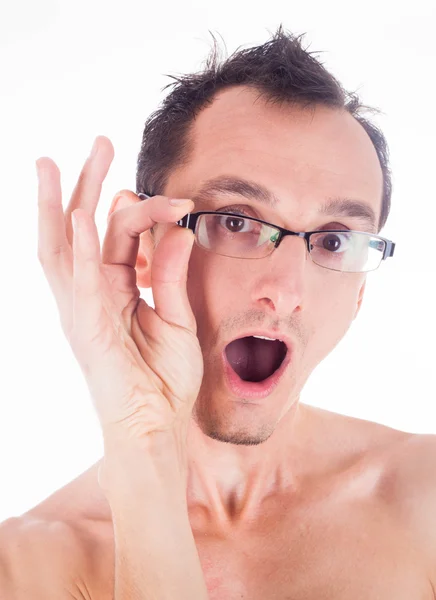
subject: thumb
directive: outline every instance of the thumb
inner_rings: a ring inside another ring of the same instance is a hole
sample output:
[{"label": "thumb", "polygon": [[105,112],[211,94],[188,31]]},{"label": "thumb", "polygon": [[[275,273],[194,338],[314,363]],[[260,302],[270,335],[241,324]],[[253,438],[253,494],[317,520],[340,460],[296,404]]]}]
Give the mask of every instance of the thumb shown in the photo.
[{"label": "thumb", "polygon": [[190,256],[195,237],[194,233],[190,229],[174,226],[169,229],[162,238],[154,252],[153,261],[151,267],[151,286],[156,312],[160,318],[168,323],[177,325],[195,333],[196,327],[196,321],[187,295],[187,276]]}]

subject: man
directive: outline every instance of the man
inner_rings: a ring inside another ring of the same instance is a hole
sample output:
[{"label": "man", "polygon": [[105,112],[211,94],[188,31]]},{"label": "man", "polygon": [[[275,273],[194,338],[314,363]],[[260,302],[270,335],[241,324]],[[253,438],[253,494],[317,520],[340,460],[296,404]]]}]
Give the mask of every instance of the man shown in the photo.
[{"label": "man", "polygon": [[[240,51],[219,67],[212,60],[204,72],[183,78],[146,125],[137,171],[137,194],[125,189],[114,196],[101,259],[93,217],[103,182],[114,154],[108,138],[98,138],[63,217],[60,196],[59,171],[50,159],[39,159],[40,259],[57,301],[63,327],[85,375],[101,423],[105,444],[105,458],[26,514],[2,524],[2,597],[114,599],[170,598],[221,599],[435,599],[436,572],[436,507],[435,435],[416,435],[301,404],[299,396],[311,372],[340,342],[361,308],[368,273],[393,254],[394,244],[378,235],[388,216],[391,190],[386,144],[380,131],[362,118],[356,96],[348,103],[339,83],[282,28],[262,47]],[[155,310],[140,301],[138,287],[152,287]],[[194,201],[170,207],[169,198]],[[78,220],[73,234],[71,219],[73,210]],[[295,232],[315,232],[301,240]]]}]

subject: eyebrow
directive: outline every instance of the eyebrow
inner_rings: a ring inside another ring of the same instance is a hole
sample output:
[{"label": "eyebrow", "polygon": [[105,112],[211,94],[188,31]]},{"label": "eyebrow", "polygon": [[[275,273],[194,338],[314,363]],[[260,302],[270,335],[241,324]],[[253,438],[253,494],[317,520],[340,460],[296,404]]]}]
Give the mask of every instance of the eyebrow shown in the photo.
[{"label": "eyebrow", "polygon": [[[280,204],[280,200],[269,190],[260,184],[250,180],[235,177],[225,176],[221,176],[206,181],[196,193],[192,197],[193,201],[203,201],[212,203],[218,201],[215,195],[236,195],[256,201],[260,202],[272,208],[276,208]],[[318,214],[322,216],[350,217],[358,219],[373,233],[376,231],[377,219],[374,211],[371,206],[366,203],[359,200],[349,198],[333,197],[326,200],[321,206]]]}]

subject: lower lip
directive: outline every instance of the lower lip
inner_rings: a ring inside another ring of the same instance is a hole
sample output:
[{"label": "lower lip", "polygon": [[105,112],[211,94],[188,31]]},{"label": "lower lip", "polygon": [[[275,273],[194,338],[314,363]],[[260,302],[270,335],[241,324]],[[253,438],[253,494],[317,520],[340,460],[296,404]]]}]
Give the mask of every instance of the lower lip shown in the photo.
[{"label": "lower lip", "polygon": [[291,351],[288,350],[284,359],[279,368],[270,376],[261,382],[250,382],[242,380],[231,367],[228,361],[224,350],[222,353],[222,359],[224,367],[225,378],[231,391],[238,397],[251,398],[264,398],[271,394],[278,385],[284,375],[287,368],[291,361]]}]

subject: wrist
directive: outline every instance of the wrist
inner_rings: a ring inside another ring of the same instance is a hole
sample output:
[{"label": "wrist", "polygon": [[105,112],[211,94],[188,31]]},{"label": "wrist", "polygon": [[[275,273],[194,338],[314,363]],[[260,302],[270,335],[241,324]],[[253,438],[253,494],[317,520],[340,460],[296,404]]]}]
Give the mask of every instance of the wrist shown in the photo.
[{"label": "wrist", "polygon": [[138,493],[141,489],[145,490],[153,486],[158,488],[169,489],[175,492],[178,488],[186,495],[187,473],[187,465],[186,446],[176,442],[175,437],[160,433],[149,437],[145,440],[127,440],[118,436],[104,436],[104,456],[101,462],[98,473],[98,482],[103,492],[107,495],[113,495],[120,489]]}]

